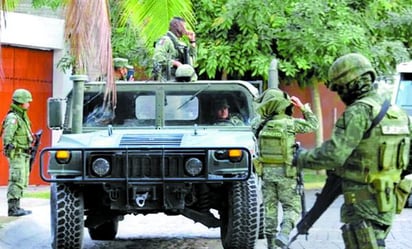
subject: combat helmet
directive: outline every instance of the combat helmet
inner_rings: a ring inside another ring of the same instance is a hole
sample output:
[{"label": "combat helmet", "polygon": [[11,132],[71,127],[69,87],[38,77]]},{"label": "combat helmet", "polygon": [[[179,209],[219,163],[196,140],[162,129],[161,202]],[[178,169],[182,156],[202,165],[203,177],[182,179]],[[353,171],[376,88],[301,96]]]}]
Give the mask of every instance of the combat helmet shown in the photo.
[{"label": "combat helmet", "polygon": [[183,64],[177,68],[175,73],[176,81],[183,82],[197,81],[197,76],[195,71],[193,67],[191,65],[187,64]]},{"label": "combat helmet", "polygon": [[330,90],[335,91],[341,86],[343,86],[363,75],[370,72],[372,83],[376,78],[376,73],[368,59],[362,55],[357,53],[350,53],[345,55],[338,58],[332,65],[329,70],[328,75],[328,81],[326,85]]},{"label": "combat helmet", "polygon": [[269,88],[271,89],[268,89],[258,98],[254,101],[258,104],[256,110],[261,116],[266,117],[270,117],[268,116],[275,114],[273,113],[279,114],[286,113],[288,108],[293,107],[293,105],[289,95],[285,92],[279,89],[273,88]]},{"label": "combat helmet", "polygon": [[24,89],[16,89],[13,94],[12,98],[14,102],[21,104],[31,102],[32,100],[32,96],[30,92],[28,90]]}]

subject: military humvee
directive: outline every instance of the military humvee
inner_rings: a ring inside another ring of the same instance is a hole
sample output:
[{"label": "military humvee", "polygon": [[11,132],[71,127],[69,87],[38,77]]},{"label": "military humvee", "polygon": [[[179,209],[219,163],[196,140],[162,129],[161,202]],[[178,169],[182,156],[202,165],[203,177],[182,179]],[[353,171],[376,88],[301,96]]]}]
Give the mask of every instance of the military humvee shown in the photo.
[{"label": "military humvee", "polygon": [[[394,103],[406,111],[412,120],[412,98],[409,96],[412,91],[412,62],[408,62],[402,63],[397,66],[397,73],[392,96],[392,102]],[[412,195],[410,195],[406,204],[406,207],[412,208]],[[410,166],[412,163],[412,150],[410,156]],[[408,173],[412,174],[412,172]]]},{"label": "military humvee", "polygon": [[[116,82],[117,107],[113,110],[104,107],[105,91],[105,82],[85,82],[76,96],[76,89],[64,99],[51,98],[48,102],[48,124],[50,128],[63,130],[60,139],[51,147],[43,149],[40,154],[41,175],[44,181],[51,182],[51,227],[53,248],[81,248],[84,228],[88,229],[91,238],[95,240],[113,240],[117,233],[119,223],[127,214],[142,215],[161,212],[167,215],[182,215],[208,227],[220,227],[223,248],[253,248],[257,237],[262,235],[262,203],[258,181],[253,169],[252,160],[256,152],[256,142],[250,127],[250,122],[254,117],[253,98],[257,96],[258,90],[248,82],[238,81],[199,81],[182,83],[138,82]],[[243,125],[234,126],[230,123],[215,125],[213,118],[213,102],[220,99],[226,99],[230,107],[230,112],[243,120]],[[76,106],[75,99],[83,99],[83,105]],[[75,124],[74,120],[80,120],[81,124]]]}]

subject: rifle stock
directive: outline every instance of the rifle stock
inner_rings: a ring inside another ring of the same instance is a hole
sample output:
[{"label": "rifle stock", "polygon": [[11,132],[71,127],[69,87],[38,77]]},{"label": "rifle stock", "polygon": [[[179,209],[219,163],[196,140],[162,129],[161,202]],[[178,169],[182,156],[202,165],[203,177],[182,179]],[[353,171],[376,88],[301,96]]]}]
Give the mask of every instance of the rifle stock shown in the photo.
[{"label": "rifle stock", "polygon": [[43,132],[44,131],[40,129],[34,134],[35,138],[35,140],[32,147],[30,151],[30,159],[29,166],[30,172],[31,172],[33,165],[40,143],[41,137]]}]

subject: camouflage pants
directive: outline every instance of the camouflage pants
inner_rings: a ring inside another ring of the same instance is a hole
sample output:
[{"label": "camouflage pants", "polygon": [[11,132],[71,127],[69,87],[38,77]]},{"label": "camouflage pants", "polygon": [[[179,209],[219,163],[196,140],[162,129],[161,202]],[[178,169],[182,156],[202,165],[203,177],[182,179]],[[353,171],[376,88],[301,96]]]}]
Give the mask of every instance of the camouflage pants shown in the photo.
[{"label": "camouflage pants", "polygon": [[21,153],[19,153],[8,159],[9,165],[9,176],[8,187],[7,198],[8,200],[13,199],[20,199],[23,194],[23,190],[28,186],[29,174],[29,155]]},{"label": "camouflage pants", "polygon": [[265,208],[265,234],[274,236],[277,232],[279,217],[279,205],[280,203],[283,213],[280,226],[282,233],[289,234],[294,227],[300,215],[301,210],[300,201],[300,197],[296,191],[296,179],[285,177],[281,167],[263,167],[263,177],[262,175],[263,183],[262,190]]},{"label": "camouflage pants", "polygon": [[[395,203],[390,211],[386,212],[380,212],[378,209],[378,204],[375,197],[371,197],[364,199],[358,199],[352,203],[343,203],[341,210],[341,222],[347,224],[355,224],[360,222],[358,221],[364,221],[368,223],[372,228],[375,236],[378,241],[384,242],[390,231],[392,226],[393,221],[395,217],[395,210],[396,206]],[[368,189],[368,185],[359,185],[352,183],[344,182],[344,190],[343,188],[344,195],[348,192],[353,192],[358,191],[361,189]],[[386,248],[383,246],[379,246],[379,248]]]}]

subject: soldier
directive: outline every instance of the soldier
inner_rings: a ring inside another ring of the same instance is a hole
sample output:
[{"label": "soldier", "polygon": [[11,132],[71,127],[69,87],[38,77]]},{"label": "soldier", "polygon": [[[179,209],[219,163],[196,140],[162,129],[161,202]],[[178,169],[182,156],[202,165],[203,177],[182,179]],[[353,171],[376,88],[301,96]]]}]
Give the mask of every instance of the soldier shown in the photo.
[{"label": "soldier", "polygon": [[214,110],[213,119],[213,125],[224,125],[233,126],[244,125],[244,123],[240,115],[238,114],[232,114],[228,111],[230,107],[226,99],[218,99],[214,101],[212,109]]},{"label": "soldier", "polygon": [[[293,155],[296,148],[295,137],[297,133],[304,133],[311,132],[318,128],[318,121],[316,117],[312,112],[308,104],[304,104],[295,96],[291,97],[286,93],[280,90],[272,88],[265,91],[256,101],[258,104],[256,110],[261,117],[251,125],[258,139],[259,155],[254,162],[257,172],[262,178],[263,182],[262,187],[265,209],[265,233],[269,249],[275,248],[275,244],[280,247],[286,248],[289,240],[289,234],[294,227],[301,211],[300,202],[300,197],[297,191],[297,175],[296,168],[292,166]],[[283,210],[283,217],[280,226],[280,231],[277,235],[278,221],[278,206],[279,202],[282,206]],[[304,119],[292,117],[294,105],[303,112]]]},{"label": "soldier", "polygon": [[31,214],[31,211],[20,208],[20,200],[23,195],[24,190],[28,184],[29,174],[30,148],[34,138],[31,129],[31,123],[28,117],[27,112],[33,97],[27,89],[18,89],[13,92],[12,101],[9,112],[3,122],[2,132],[3,134],[3,151],[8,160],[9,166],[9,180],[7,196],[8,202],[8,216],[21,216]]},{"label": "soldier", "polygon": [[[162,81],[170,80],[174,80],[176,69],[183,64],[187,64],[194,66],[197,51],[196,47],[195,32],[186,30],[186,23],[184,19],[180,17],[175,17],[170,21],[169,30],[163,37],[158,40],[156,44],[153,58],[154,62],[154,73],[157,74],[157,78]],[[189,46],[179,39],[187,35],[190,44]]]},{"label": "soldier", "polygon": [[113,59],[114,75],[114,79],[117,80],[127,80],[126,77],[127,77],[128,69],[128,60],[124,58],[115,58]]},{"label": "soldier", "polygon": [[390,230],[397,207],[395,193],[402,186],[401,173],[407,168],[409,157],[410,137],[410,130],[408,117],[406,113],[396,106],[390,106],[375,90],[372,84],[376,78],[376,74],[369,60],[360,54],[351,53],[338,58],[329,69],[327,87],[331,90],[337,92],[341,99],[346,105],[346,109],[335,125],[331,138],[318,147],[313,149],[297,153],[296,157],[297,167],[303,167],[313,169],[329,169],[342,178],[342,190],[344,197],[344,203],[341,209],[342,235],[346,249],[355,249],[368,248],[372,249],[385,248],[385,240]]}]

